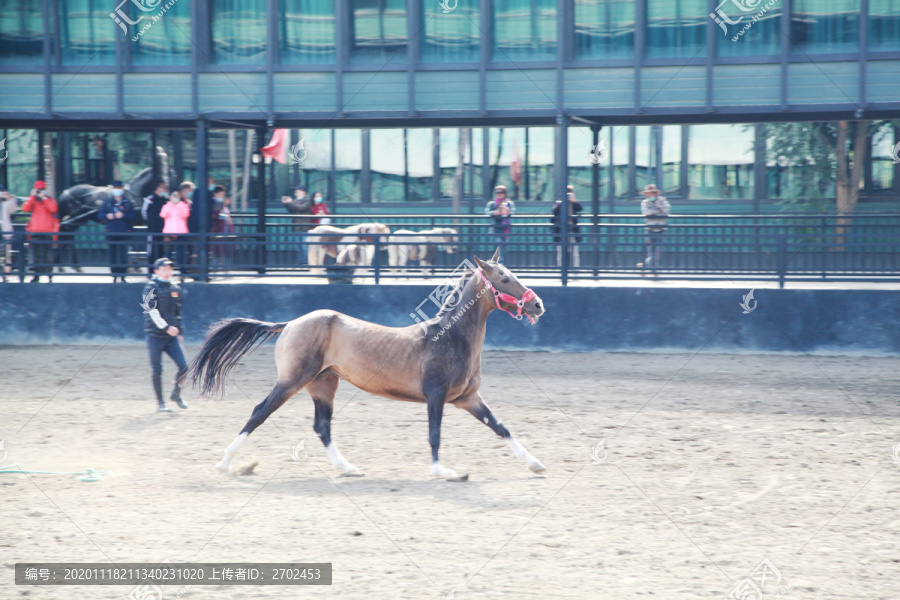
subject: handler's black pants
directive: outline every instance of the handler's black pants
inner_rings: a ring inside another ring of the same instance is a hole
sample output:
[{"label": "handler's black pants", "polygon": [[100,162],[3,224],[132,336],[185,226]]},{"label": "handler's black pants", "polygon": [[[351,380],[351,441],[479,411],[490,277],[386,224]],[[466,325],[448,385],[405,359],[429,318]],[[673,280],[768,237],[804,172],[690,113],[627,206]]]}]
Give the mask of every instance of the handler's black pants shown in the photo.
[{"label": "handler's black pants", "polygon": [[152,371],[154,375],[162,375],[161,355],[164,352],[177,364],[179,376],[187,367],[187,363],[181,346],[176,336],[158,337],[159,336],[147,335],[147,341]]}]

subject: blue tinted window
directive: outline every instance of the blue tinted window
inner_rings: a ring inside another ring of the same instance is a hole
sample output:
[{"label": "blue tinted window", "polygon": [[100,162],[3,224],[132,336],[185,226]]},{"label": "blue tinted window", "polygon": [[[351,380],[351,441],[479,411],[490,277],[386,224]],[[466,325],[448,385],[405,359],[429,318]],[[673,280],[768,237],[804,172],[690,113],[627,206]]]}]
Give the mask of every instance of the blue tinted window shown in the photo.
[{"label": "blue tinted window", "polygon": [[281,62],[288,64],[333,63],[335,59],[335,3],[330,0],[279,0],[279,13],[278,22],[280,45]]},{"label": "blue tinted window", "polygon": [[0,0],[0,64],[41,64],[43,60],[43,24],[41,3],[24,0]]},{"label": "blue tinted window", "polygon": [[543,61],[555,59],[557,46],[557,17],[556,0],[494,0],[493,5],[494,10],[493,21],[493,49],[492,60],[497,61]]},{"label": "blue tinted window", "polygon": [[[456,7],[446,14],[437,0],[422,0],[422,8],[424,35],[421,48],[421,61],[426,62],[477,62],[479,58],[479,39],[480,33],[478,3],[462,1],[457,3]],[[453,6],[454,0],[448,0],[446,6]]]},{"label": "blue tinted window", "polygon": [[[128,25],[127,21],[119,16],[118,26],[110,15],[110,3],[97,0],[68,0],[59,4],[60,56],[63,65],[91,66],[115,64],[116,58],[115,45],[117,36],[122,35],[126,29],[129,35],[135,35],[134,26]],[[134,20],[127,11],[126,18]],[[127,4],[121,10],[126,12]]]},{"label": "blue tinted window", "polygon": [[393,60],[405,60],[408,41],[407,26],[407,14],[405,0],[351,0],[352,11],[351,58],[356,61],[377,62],[389,62]]},{"label": "blue tinted window", "polygon": [[575,0],[575,58],[586,59],[627,58],[633,56],[633,51],[635,24],[635,2],[631,0]]},{"label": "blue tinted window", "polygon": [[791,28],[792,51],[813,54],[847,52],[856,52],[858,48],[858,29],[860,6],[859,0],[794,0]]},{"label": "blue tinted window", "polygon": [[869,27],[868,44],[869,51],[900,51],[900,3],[896,0],[869,0],[869,14],[868,23]]},{"label": "blue tinted window", "polygon": [[168,3],[160,2],[152,12],[144,13],[135,10],[135,20],[140,16],[140,21],[131,28],[135,30],[128,40],[136,39],[131,47],[131,64],[142,65],[186,65],[191,63],[191,25],[190,4],[180,0],[163,11],[162,7]]},{"label": "blue tinted window", "polygon": [[770,56],[780,54],[781,42],[781,28],[780,21],[782,13],[781,4],[777,2],[771,6],[764,0],[723,0],[714,10],[712,17],[716,26],[717,52],[718,56]]},{"label": "blue tinted window", "polygon": [[261,64],[265,62],[265,56],[267,40],[266,11],[266,0],[215,0],[212,5],[212,38],[214,61],[219,64]]},{"label": "blue tinted window", "polygon": [[653,58],[689,58],[706,55],[705,40],[705,32],[709,17],[706,0],[647,0],[646,56]]}]

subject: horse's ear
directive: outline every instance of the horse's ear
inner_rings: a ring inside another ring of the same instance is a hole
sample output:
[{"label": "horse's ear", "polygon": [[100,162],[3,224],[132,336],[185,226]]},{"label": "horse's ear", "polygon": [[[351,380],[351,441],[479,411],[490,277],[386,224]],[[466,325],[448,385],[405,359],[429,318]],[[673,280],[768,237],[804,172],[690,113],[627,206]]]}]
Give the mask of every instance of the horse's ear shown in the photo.
[{"label": "horse's ear", "polygon": [[490,273],[494,268],[489,264],[484,262],[476,256],[474,256],[474,259],[479,268],[481,268],[484,273]]},{"label": "horse's ear", "polygon": [[500,254],[500,250],[499,246],[498,246],[495,251],[492,258],[491,257],[491,262],[498,263],[499,263]]}]

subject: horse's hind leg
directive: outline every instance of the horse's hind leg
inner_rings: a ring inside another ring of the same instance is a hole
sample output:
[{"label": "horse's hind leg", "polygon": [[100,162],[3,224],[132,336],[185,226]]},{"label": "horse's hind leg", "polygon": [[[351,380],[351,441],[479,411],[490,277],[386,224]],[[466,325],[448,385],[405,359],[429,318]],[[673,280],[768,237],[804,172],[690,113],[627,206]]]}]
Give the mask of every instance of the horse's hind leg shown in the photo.
[{"label": "horse's hind leg", "polygon": [[478,394],[461,402],[455,404],[458,408],[462,408],[468,411],[480,421],[485,424],[506,441],[515,455],[525,460],[531,470],[536,473],[541,473],[547,469],[542,464],[515,440],[509,431],[498,421],[482,398],[480,394]]},{"label": "horse's hind leg", "polygon": [[288,384],[278,381],[266,399],[256,405],[250,418],[240,433],[225,450],[224,457],[216,466],[222,472],[227,472],[232,457],[250,434],[260,425],[276,410],[301,389],[304,385]]},{"label": "horse's hind leg", "polygon": [[313,428],[320,438],[333,465],[341,470],[346,474],[355,474],[359,472],[357,468],[345,460],[338,448],[331,438],[330,426],[333,413],[334,396],[340,379],[334,374],[327,371],[318,375],[306,388],[314,403],[315,409],[315,415]]}]

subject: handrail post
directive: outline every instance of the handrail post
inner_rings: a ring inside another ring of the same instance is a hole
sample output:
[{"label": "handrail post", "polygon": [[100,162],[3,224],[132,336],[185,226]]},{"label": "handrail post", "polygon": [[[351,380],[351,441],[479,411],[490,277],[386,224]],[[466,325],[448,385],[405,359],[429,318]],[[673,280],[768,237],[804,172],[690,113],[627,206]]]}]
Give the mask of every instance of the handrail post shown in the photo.
[{"label": "handrail post", "polygon": [[209,282],[209,270],[210,234],[206,231],[200,231],[199,265],[200,269],[199,277],[200,281]]},{"label": "handrail post", "polygon": [[777,267],[779,283],[779,288],[784,288],[786,276],[787,260],[787,235],[783,233],[778,236],[777,255],[777,261],[778,265]]},{"label": "handrail post", "polygon": [[27,261],[25,243],[26,235],[20,230],[15,232],[14,237],[14,243],[17,250],[17,259],[19,275],[19,282],[24,284],[26,276]]},{"label": "handrail post", "polygon": [[375,251],[373,260],[375,283],[376,285],[380,284],[380,236],[376,235],[374,238]]}]

